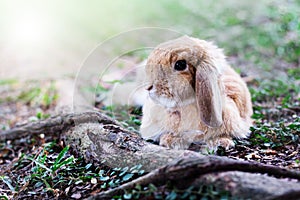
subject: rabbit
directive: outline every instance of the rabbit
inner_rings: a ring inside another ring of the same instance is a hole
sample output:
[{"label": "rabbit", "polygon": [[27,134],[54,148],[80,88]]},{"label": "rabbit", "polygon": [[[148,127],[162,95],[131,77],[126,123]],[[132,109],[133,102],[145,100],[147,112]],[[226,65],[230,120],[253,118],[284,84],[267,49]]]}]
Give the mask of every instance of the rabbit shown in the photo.
[{"label": "rabbit", "polygon": [[140,132],[143,138],[152,140],[166,147],[176,149],[187,149],[193,141],[203,143],[204,148],[215,151],[219,145],[227,149],[234,146],[233,138],[246,138],[249,134],[249,129],[252,124],[252,104],[250,94],[246,84],[239,75],[228,64],[222,50],[210,42],[187,36],[181,37],[158,45],[149,55],[145,68],[148,97],[146,99],[143,106],[143,114]]}]

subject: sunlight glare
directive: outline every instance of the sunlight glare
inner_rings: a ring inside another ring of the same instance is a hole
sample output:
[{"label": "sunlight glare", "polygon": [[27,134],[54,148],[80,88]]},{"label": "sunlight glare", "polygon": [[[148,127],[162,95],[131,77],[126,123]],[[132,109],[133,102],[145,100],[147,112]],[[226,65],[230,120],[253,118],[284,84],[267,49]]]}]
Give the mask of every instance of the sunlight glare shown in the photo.
[{"label": "sunlight glare", "polygon": [[47,23],[48,23],[45,17],[39,13],[34,12],[30,12],[30,10],[25,11],[27,12],[22,12],[15,16],[11,22],[9,37],[12,42],[19,45],[33,46],[40,45],[45,42],[49,39],[49,27]]}]

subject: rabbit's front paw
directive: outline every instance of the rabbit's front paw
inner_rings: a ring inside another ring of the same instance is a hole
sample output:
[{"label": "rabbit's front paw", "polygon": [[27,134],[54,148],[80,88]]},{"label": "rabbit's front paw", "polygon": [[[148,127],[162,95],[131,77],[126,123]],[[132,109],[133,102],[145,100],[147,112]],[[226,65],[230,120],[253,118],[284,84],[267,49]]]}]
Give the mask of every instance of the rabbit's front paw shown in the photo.
[{"label": "rabbit's front paw", "polygon": [[235,144],[231,138],[225,137],[219,137],[221,138],[217,138],[209,142],[208,143],[208,147],[211,149],[217,150],[218,146],[220,146],[226,149],[227,151],[230,148],[235,146]]},{"label": "rabbit's front paw", "polygon": [[231,138],[221,138],[217,141],[218,145],[219,146],[223,147],[227,150],[230,148],[235,146],[235,144]]},{"label": "rabbit's front paw", "polygon": [[180,150],[181,149],[186,149],[190,146],[191,142],[186,140],[181,136],[176,136],[171,133],[169,133],[161,136],[160,140],[160,144],[159,145],[172,149]]}]

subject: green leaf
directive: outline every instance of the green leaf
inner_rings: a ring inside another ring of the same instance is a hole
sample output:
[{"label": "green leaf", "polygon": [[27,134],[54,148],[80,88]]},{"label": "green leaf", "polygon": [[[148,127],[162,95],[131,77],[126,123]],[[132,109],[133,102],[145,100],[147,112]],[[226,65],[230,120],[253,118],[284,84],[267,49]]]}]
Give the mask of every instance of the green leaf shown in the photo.
[{"label": "green leaf", "polygon": [[101,187],[103,189],[105,189],[107,187],[107,183],[106,182],[102,184]]},{"label": "green leaf", "polygon": [[8,176],[0,176],[0,179],[8,186],[11,191],[15,192],[15,188],[11,185],[11,181],[12,182]]},{"label": "green leaf", "polygon": [[135,190],[136,189],[139,191],[143,190],[142,189],[141,184],[140,186],[139,184],[135,186]]},{"label": "green leaf", "polygon": [[73,155],[69,157],[63,161],[56,165],[53,165],[53,171],[55,171],[60,168],[66,165],[72,164],[74,160],[74,156]]},{"label": "green leaf", "polygon": [[115,184],[114,180],[110,180],[112,181],[109,181],[108,185],[111,187],[115,187],[116,186],[116,182]]},{"label": "green leaf", "polygon": [[177,197],[177,193],[174,191],[173,191],[169,194],[168,195],[166,198],[166,200],[175,200]]},{"label": "green leaf", "polygon": [[0,199],[3,200],[9,200],[7,196],[4,195],[0,195]]},{"label": "green leaf", "polygon": [[48,183],[46,179],[42,179],[42,181],[43,181],[47,188],[51,188],[50,184]]},{"label": "green leaf", "polygon": [[53,171],[42,163],[30,157],[26,156],[25,155],[26,159],[27,159],[32,161],[36,164],[49,172],[51,172]]},{"label": "green leaf", "polygon": [[79,180],[75,182],[75,185],[77,185],[83,182],[82,180]]},{"label": "green leaf", "polygon": [[37,193],[38,192],[32,191],[28,191],[28,194],[36,195]]},{"label": "green leaf", "polygon": [[102,177],[101,175],[100,180],[101,181],[106,181],[110,179],[110,177],[108,176]]},{"label": "green leaf", "polygon": [[130,174],[126,174],[123,178],[122,177],[123,181],[127,181],[132,178],[134,174],[128,173]]},{"label": "green leaf", "polygon": [[145,173],[145,170],[140,170],[138,173],[138,175],[141,175]]},{"label": "green leaf", "polygon": [[36,113],[36,117],[39,119],[43,119],[42,118],[43,115],[40,111]]},{"label": "green leaf", "polygon": [[129,167],[125,167],[124,169],[123,167],[121,174],[120,172],[119,176],[122,176],[128,171]]},{"label": "green leaf", "polygon": [[38,188],[42,186],[43,184],[43,183],[39,181],[40,182],[38,182],[33,186],[36,188]]},{"label": "green leaf", "polygon": [[131,199],[132,198],[132,194],[130,193],[126,193],[123,195],[124,199]]},{"label": "green leaf", "polygon": [[148,185],[149,189],[149,190],[153,192],[157,190],[157,187],[151,183],[151,184]]},{"label": "green leaf", "polygon": [[67,145],[59,154],[54,163],[54,165],[57,165],[63,158],[66,154],[69,149],[69,145]]},{"label": "green leaf", "polygon": [[99,172],[99,176],[102,176],[105,172],[105,170],[100,170]]},{"label": "green leaf", "polygon": [[92,163],[90,163],[86,165],[85,168],[85,169],[89,169],[92,165]]}]

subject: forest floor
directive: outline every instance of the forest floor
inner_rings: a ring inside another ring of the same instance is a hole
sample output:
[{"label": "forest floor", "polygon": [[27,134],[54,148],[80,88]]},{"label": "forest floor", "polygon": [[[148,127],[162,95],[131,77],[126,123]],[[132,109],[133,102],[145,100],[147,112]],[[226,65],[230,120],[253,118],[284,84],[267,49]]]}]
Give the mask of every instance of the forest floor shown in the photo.
[{"label": "forest floor", "polygon": [[[138,176],[131,171],[138,171],[143,166],[138,166],[134,169],[110,169],[104,166],[87,163],[70,149],[56,136],[41,133],[37,136],[28,136],[24,138],[2,142],[0,150],[1,192],[4,196],[20,199],[29,198],[49,199],[58,197],[79,199],[121,184]],[[207,152],[242,160],[252,160],[262,163],[270,164],[300,171],[300,125],[299,86],[299,76],[294,85],[287,84],[278,80],[270,80],[264,85],[255,79],[248,84],[252,92],[254,111],[253,117],[255,121],[248,139],[236,140],[236,146],[228,150],[219,148],[217,152]],[[58,96],[53,81],[40,83],[26,84],[12,81],[1,84],[1,93],[2,101],[0,105],[1,115],[0,122],[3,129],[7,129],[18,125],[18,124],[47,118],[55,113],[55,107]],[[114,117],[130,130],[138,131],[142,114],[140,108],[124,106],[115,108]],[[141,194],[163,199],[176,193],[177,197],[181,195],[186,195],[186,191],[178,191],[170,185],[165,188],[152,187]],[[229,194],[219,191],[214,193],[213,188],[205,188],[202,192],[196,193],[196,197],[223,198],[230,198]],[[111,107],[101,107],[100,111],[111,114]],[[197,150],[197,145],[192,145],[190,150]],[[36,86],[42,84],[45,91]],[[294,74],[291,78],[295,78]]]}]

